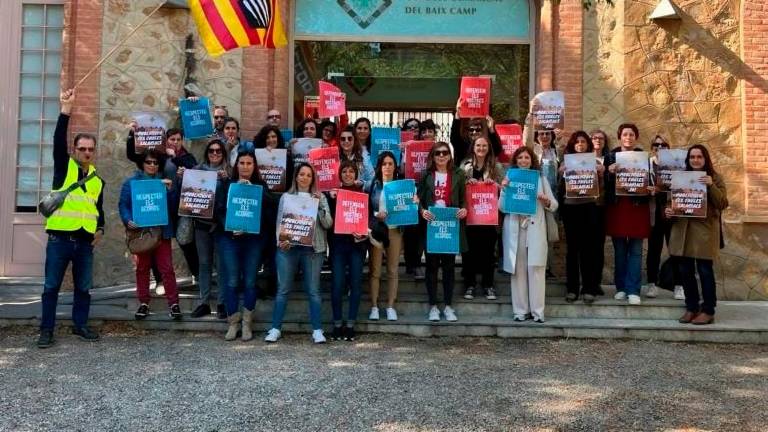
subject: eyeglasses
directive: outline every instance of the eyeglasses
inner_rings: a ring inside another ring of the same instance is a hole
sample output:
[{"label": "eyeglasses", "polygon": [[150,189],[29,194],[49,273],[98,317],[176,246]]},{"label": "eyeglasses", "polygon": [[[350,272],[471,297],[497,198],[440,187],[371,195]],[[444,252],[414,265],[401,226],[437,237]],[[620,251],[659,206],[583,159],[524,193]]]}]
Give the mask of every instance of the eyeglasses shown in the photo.
[{"label": "eyeglasses", "polygon": [[594,140],[602,140],[600,141],[604,140],[604,137],[600,136],[592,136],[591,139]]},{"label": "eyeglasses", "polygon": [[209,150],[208,148],[208,153],[211,154],[222,154],[222,149],[216,148],[210,148]]},{"label": "eyeglasses", "polygon": [[150,165],[159,166],[159,161],[150,159],[148,159],[144,161],[144,165]]},{"label": "eyeglasses", "polygon": [[95,152],[95,147],[77,147],[76,150],[80,152],[84,152],[91,153]]},{"label": "eyeglasses", "polygon": [[482,128],[480,127],[471,127],[468,129],[470,133],[478,133],[482,131]]},{"label": "eyeglasses", "polygon": [[338,139],[341,141],[353,141],[354,139],[354,137],[345,137],[343,136]]},{"label": "eyeglasses", "polygon": [[448,150],[438,150],[438,151],[433,152],[434,156],[440,157],[445,156],[450,156],[450,151]]},{"label": "eyeglasses", "polygon": [[227,116],[214,116],[214,119],[223,119]]}]

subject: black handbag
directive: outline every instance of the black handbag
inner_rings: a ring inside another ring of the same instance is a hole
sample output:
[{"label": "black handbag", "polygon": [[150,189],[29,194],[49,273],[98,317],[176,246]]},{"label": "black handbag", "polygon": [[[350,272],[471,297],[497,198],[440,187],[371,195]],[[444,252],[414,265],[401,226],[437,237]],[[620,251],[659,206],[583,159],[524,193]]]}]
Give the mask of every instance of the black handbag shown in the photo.
[{"label": "black handbag", "polygon": [[94,172],[75,183],[71,185],[66,189],[62,191],[53,191],[44,196],[38,204],[38,210],[46,218],[50,217],[64,202],[68,194],[84,184],[91,179],[97,174]]}]

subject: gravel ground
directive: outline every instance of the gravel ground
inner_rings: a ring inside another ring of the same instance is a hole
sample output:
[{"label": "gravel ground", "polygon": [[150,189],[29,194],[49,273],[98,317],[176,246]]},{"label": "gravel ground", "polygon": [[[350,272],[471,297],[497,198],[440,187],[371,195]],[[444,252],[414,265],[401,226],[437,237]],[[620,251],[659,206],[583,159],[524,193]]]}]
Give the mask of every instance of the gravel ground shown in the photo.
[{"label": "gravel ground", "polygon": [[167,430],[214,431],[267,430],[357,431],[516,430],[579,430],[766,431],[768,427],[768,346],[684,344],[628,341],[520,340],[485,338],[417,338],[381,335],[362,335],[356,343],[339,342],[313,347],[307,335],[289,335],[277,344],[226,342],[218,334],[161,332],[143,333],[112,326],[98,343],[86,343],[61,331],[53,348],[39,351],[34,345],[36,333],[28,328],[0,329],[0,430],[110,431]]}]

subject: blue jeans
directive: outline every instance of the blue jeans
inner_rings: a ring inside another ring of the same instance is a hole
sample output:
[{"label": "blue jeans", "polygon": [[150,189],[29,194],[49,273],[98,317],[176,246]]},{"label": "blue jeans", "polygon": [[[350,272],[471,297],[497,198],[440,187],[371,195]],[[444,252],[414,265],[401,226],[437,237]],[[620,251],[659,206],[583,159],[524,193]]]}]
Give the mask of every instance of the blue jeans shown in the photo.
[{"label": "blue jeans", "polygon": [[195,243],[197,250],[199,261],[199,275],[198,282],[200,293],[199,304],[207,304],[211,297],[211,283],[213,267],[215,262],[218,269],[218,276],[217,280],[218,290],[218,304],[225,304],[223,272],[220,269],[220,263],[214,246],[215,242],[214,235],[206,229],[199,229],[195,228]]},{"label": "blue jeans", "polygon": [[264,247],[264,240],[263,236],[245,234],[234,237],[227,233],[216,234],[217,245],[219,256],[219,272],[224,283],[223,288],[227,315],[230,316],[239,311],[239,304],[238,287],[242,279],[243,291],[243,307],[250,311],[254,311],[257,295],[257,288],[256,284]]},{"label": "blue jeans", "polygon": [[280,330],[287,305],[288,295],[293,287],[295,275],[297,274],[299,265],[303,267],[304,289],[309,298],[309,306],[310,320],[313,330],[321,330],[321,315],[320,276],[321,268],[325,253],[316,253],[312,247],[292,246],[288,251],[277,248],[276,261],[278,284],[278,291],[275,299],[272,322],[272,328]]},{"label": "blue jeans", "polygon": [[72,319],[75,327],[80,328],[84,327],[88,320],[90,301],[89,291],[92,286],[93,246],[88,241],[69,236],[49,234],[46,250],[45,273],[45,279],[42,297],[42,313],[41,330],[45,329],[54,330],[59,291],[69,262],[72,262],[72,269],[74,285],[74,298],[72,310]]},{"label": "blue jeans", "polygon": [[351,242],[345,241],[339,241],[332,245],[330,253],[333,285],[331,298],[334,324],[341,324],[343,319],[343,300],[348,284],[350,288],[349,305],[348,324],[354,323],[357,318],[362,288],[362,276],[366,250]]},{"label": "blue jeans", "polygon": [[614,278],[617,292],[622,291],[629,295],[640,295],[641,283],[642,249],[643,239],[612,237],[615,256],[615,261]]},{"label": "blue jeans", "polygon": [[[684,257],[677,257],[681,279],[683,284],[685,295],[686,310],[695,313],[701,312],[711,315],[715,315],[716,299],[716,283],[713,268],[713,260],[699,259]],[[695,272],[698,272],[701,285],[701,295],[700,297],[697,282],[695,276]],[[700,305],[700,298],[704,301]]]}]

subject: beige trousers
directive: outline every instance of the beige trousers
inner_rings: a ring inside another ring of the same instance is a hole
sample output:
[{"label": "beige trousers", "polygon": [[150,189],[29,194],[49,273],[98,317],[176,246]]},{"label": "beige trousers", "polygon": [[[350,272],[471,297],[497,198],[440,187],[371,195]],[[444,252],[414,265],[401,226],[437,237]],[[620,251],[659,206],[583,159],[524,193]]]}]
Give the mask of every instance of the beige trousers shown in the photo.
[{"label": "beige trousers", "polygon": [[[394,307],[397,295],[398,285],[398,273],[399,259],[402,249],[402,235],[399,228],[389,228],[389,245],[386,249],[387,261],[387,280],[388,284],[387,297],[387,307]],[[371,247],[370,252],[370,294],[372,307],[377,307],[379,295],[381,278],[382,262],[384,250],[375,247]]]}]

